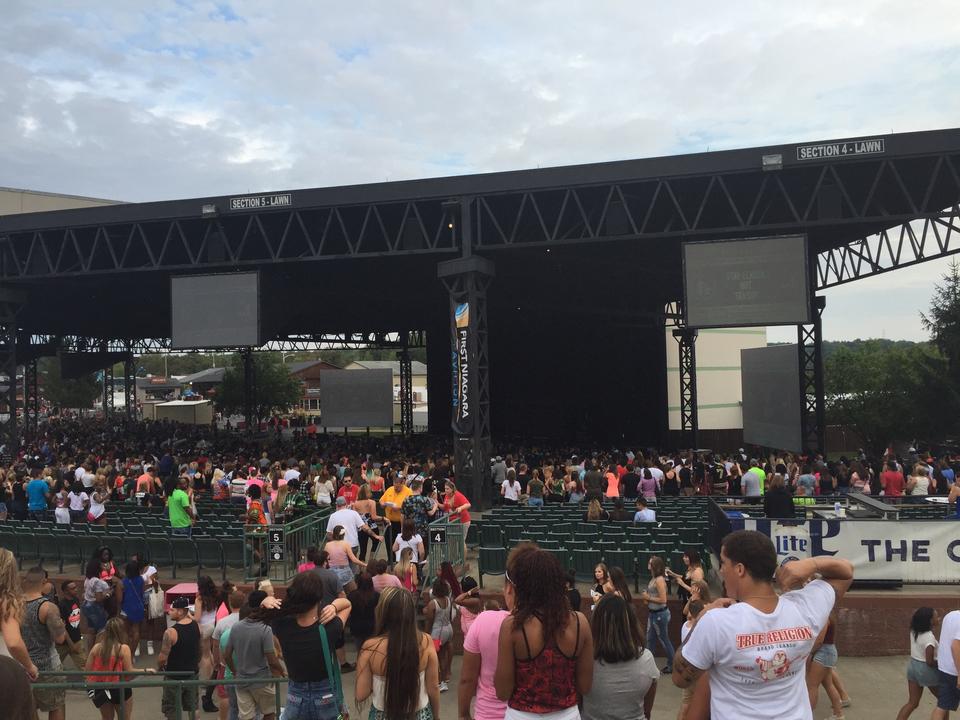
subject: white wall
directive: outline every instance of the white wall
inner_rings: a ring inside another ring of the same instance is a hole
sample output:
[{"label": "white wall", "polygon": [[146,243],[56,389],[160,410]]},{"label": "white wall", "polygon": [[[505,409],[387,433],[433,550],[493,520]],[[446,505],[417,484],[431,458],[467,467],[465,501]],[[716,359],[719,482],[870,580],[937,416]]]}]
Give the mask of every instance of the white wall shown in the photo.
[{"label": "white wall", "polygon": [[[766,327],[749,328],[701,329],[696,342],[698,419],[700,429],[731,429],[742,428],[740,360],[740,350],[746,348],[766,347],[767,342]],[[674,326],[668,325],[665,331],[669,430],[680,430],[679,352],[678,344],[672,333]]]}]

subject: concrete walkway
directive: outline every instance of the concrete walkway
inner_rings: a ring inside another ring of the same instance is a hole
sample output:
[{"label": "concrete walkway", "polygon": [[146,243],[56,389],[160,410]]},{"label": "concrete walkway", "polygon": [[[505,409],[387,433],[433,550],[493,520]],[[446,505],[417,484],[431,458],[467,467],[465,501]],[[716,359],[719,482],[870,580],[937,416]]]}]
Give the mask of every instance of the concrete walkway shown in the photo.
[{"label": "concrete walkway", "polygon": [[[899,656],[876,658],[841,658],[838,669],[852,699],[852,704],[845,712],[845,718],[856,719],[893,718],[907,697],[905,670],[908,658]],[[657,696],[652,715],[656,720],[675,719],[680,700],[680,692],[667,677],[659,683]],[[134,691],[134,718],[141,720],[160,720],[160,690],[149,688]],[[86,695],[77,690],[67,694],[67,720],[100,720],[100,715]],[[457,716],[457,694],[456,682],[459,677],[460,657],[454,657],[451,691],[441,694],[441,720],[455,720]],[[345,692],[354,720],[366,720],[366,715],[361,716],[353,707],[354,673],[344,675]],[[933,697],[927,692],[912,718],[927,720],[935,704]],[[825,693],[821,693],[820,703],[813,716],[817,720],[831,717],[831,712]],[[198,712],[197,718],[211,720],[217,718],[217,714]],[[138,666],[147,667],[152,658],[138,658]]]}]

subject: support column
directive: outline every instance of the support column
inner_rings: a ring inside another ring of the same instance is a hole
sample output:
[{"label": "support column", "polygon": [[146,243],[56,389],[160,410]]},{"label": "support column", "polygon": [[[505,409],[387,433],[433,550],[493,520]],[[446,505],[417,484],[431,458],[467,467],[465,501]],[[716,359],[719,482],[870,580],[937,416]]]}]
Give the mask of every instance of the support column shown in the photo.
[{"label": "support column", "polygon": [[102,405],[105,418],[111,416],[115,412],[114,399],[114,377],[113,364],[109,364],[103,370],[103,389]]},{"label": "support column", "polygon": [[452,428],[454,439],[456,481],[478,511],[492,506],[493,494],[490,477],[490,456],[492,448],[490,433],[490,397],[487,310],[487,290],[495,274],[493,262],[472,254],[472,198],[464,198],[445,204],[446,220],[462,250],[462,258],[439,263],[438,276],[449,293],[450,325],[452,338],[453,386]]},{"label": "support column", "polygon": [[825,307],[825,297],[814,297],[812,323],[798,326],[798,343],[801,403],[801,437],[804,452],[809,456],[818,452],[826,456],[825,437],[825,417],[824,384],[822,352],[822,314]]},{"label": "support column", "polygon": [[131,420],[135,419],[137,415],[137,409],[135,360],[128,344],[128,350],[131,354],[124,362],[123,366],[124,370],[124,409],[127,418]]},{"label": "support column", "polygon": [[35,438],[38,432],[40,403],[38,383],[38,359],[35,358],[24,364],[23,388],[24,410],[23,414],[24,424],[24,436],[28,439]]},{"label": "support column", "polygon": [[256,383],[253,353],[251,348],[242,349],[243,369],[244,372],[243,377],[244,383],[243,387],[244,413],[245,420],[248,432],[253,432],[256,421],[256,406],[255,399]]},{"label": "support column", "polygon": [[18,392],[16,350],[17,338],[17,325],[16,318],[25,301],[25,296],[21,293],[8,289],[0,289],[0,376],[6,377],[5,410],[8,414],[8,420],[0,429],[0,443],[6,451],[1,455],[4,461],[17,455],[19,448],[19,436],[17,424],[17,396]]},{"label": "support column", "polygon": [[400,420],[401,432],[406,438],[413,433],[413,399],[412,376],[412,362],[408,347],[408,334],[405,330],[402,334],[402,350],[396,354],[399,360],[400,380],[399,398],[400,404]]},{"label": "support column", "polygon": [[698,416],[696,358],[695,349],[698,330],[680,326],[673,331],[673,335],[678,342],[679,357],[681,444],[690,449],[695,449],[699,446],[698,441]]}]

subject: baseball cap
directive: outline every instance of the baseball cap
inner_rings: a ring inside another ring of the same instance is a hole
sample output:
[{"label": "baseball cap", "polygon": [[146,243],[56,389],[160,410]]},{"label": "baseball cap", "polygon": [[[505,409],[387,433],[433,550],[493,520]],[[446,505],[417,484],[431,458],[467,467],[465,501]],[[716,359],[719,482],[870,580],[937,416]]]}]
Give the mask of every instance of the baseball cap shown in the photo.
[{"label": "baseball cap", "polygon": [[341,505],[346,505],[347,503],[346,498],[342,496],[338,496],[336,500],[336,505],[340,506]]},{"label": "baseball cap", "polygon": [[190,605],[190,601],[188,597],[184,596],[178,596],[172,601],[171,606],[172,609],[188,609]]}]

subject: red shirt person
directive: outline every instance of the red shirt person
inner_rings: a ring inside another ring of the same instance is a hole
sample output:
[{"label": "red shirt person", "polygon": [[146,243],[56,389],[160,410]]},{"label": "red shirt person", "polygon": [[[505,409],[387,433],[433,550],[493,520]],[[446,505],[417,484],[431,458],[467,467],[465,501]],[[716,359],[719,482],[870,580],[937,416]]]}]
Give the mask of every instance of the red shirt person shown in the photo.
[{"label": "red shirt person", "polygon": [[886,468],[881,474],[880,481],[885,497],[899,497],[903,496],[905,484],[903,473],[898,470],[896,462],[891,460],[887,462]]},{"label": "red shirt person", "polygon": [[351,476],[345,476],[343,485],[339,490],[336,497],[344,497],[349,507],[351,505],[357,500],[359,492],[359,487],[353,483]]}]

